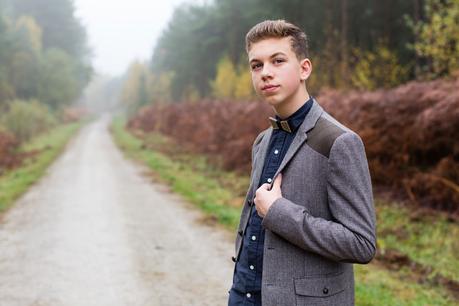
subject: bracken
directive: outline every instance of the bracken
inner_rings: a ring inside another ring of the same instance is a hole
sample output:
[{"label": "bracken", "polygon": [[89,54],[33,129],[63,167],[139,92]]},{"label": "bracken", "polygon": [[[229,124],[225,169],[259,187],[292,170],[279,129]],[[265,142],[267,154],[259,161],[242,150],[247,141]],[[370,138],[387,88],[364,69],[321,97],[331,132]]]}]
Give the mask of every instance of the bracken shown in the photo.
[{"label": "bracken", "polygon": [[[330,113],[340,121],[360,134],[364,142],[374,185],[388,187],[402,195],[416,205],[446,211],[456,216],[459,214],[459,78],[452,80],[439,80],[428,82],[411,82],[393,89],[370,92],[355,91],[343,92],[332,90],[322,91],[318,98],[319,103]],[[238,170],[246,174],[250,169],[250,152],[253,141],[258,133],[269,126],[267,119],[272,113],[271,108],[262,102],[204,101],[197,103],[187,103],[151,106],[143,109],[127,123],[129,127],[147,132],[156,131],[171,137],[195,152],[219,156],[225,169]]]}]

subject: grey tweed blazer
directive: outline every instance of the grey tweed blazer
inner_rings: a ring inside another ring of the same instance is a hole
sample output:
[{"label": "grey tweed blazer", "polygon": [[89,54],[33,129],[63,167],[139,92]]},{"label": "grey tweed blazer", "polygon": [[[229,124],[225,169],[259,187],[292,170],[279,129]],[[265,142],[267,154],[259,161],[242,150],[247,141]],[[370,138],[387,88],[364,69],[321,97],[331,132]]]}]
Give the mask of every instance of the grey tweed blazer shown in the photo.
[{"label": "grey tweed blazer", "polygon": [[[339,123],[327,113],[314,101],[313,106],[300,127],[281,164],[273,179],[281,172],[283,176],[281,189],[283,197],[275,201],[268,211],[262,222],[265,232],[262,290],[262,306],[354,305],[354,282],[353,263],[367,263],[374,257],[376,248],[375,219],[371,181],[363,143],[357,134]],[[238,260],[251,209],[255,209],[253,202],[257,185],[259,181],[272,132],[272,127],[259,134],[252,147],[252,162],[251,183],[244,203],[236,240],[236,253],[235,260]]]}]

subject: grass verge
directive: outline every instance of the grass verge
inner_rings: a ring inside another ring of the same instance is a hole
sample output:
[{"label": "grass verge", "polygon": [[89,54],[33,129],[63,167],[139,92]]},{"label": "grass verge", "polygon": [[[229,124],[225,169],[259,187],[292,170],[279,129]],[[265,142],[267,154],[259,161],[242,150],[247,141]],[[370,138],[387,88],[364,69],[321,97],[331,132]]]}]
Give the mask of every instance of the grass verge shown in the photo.
[{"label": "grass verge", "polygon": [[[395,250],[409,261],[399,263],[399,268],[388,267],[380,258],[367,265],[355,265],[356,277],[356,305],[455,305],[459,302],[458,297],[453,294],[451,289],[436,280],[437,275],[453,280],[458,278],[457,237],[459,226],[440,214],[423,215],[410,213],[410,209],[397,204],[376,200],[378,227],[378,250],[385,253]],[[136,137],[124,129],[125,121],[121,118],[116,118],[112,126],[112,131],[115,141],[129,157],[144,162],[153,170],[159,179],[169,184],[174,192],[181,194],[188,200],[202,208],[206,213],[234,231],[239,220],[241,206],[248,183],[248,178],[232,173],[221,171],[206,162],[207,158],[187,153],[171,140],[157,134],[140,135]],[[413,271],[413,262],[426,267],[422,272],[429,271],[420,278],[419,271]]]},{"label": "grass verge", "polygon": [[459,283],[459,238],[459,225],[448,218],[448,216],[442,213],[435,213],[431,211],[415,210],[415,208],[408,208],[396,203],[386,203],[382,201],[377,201],[376,205],[378,220],[378,246],[383,256],[386,251],[397,250],[402,254],[406,254],[411,261],[426,268],[424,272],[427,278],[434,281],[437,276],[445,277]]},{"label": "grass verge", "polygon": [[18,197],[22,194],[35,182],[44,174],[46,169],[63,150],[71,137],[79,128],[84,123],[78,122],[59,126],[50,131],[39,136],[26,143],[19,148],[20,152],[37,151],[37,154],[25,160],[22,166],[7,172],[0,177],[0,212],[4,211],[10,207]]},{"label": "grass verge", "polygon": [[[131,158],[141,161],[150,167],[155,173],[157,179],[170,185],[173,192],[181,194],[189,201],[198,206],[212,218],[229,228],[236,228],[238,219],[240,215],[240,207],[233,204],[235,200],[233,194],[228,190],[221,186],[220,181],[224,180],[231,181],[235,180],[235,175],[230,173],[221,173],[218,179],[209,177],[217,174],[215,169],[206,167],[206,158],[197,156],[188,158],[188,162],[185,162],[183,155],[181,163],[174,161],[164,154],[153,151],[143,145],[143,141],[133,136],[124,129],[124,120],[119,117],[114,119],[114,123],[111,130],[117,145]],[[161,146],[166,146],[165,139],[161,139]]]}]

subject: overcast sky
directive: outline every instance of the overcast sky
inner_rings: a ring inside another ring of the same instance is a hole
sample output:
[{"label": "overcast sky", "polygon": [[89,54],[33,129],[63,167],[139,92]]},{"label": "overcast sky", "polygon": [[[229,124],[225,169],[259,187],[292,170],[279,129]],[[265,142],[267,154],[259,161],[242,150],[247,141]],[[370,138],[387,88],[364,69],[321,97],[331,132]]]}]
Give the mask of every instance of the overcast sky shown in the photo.
[{"label": "overcast sky", "polygon": [[94,54],[93,59],[93,64],[97,72],[114,76],[122,74],[126,69],[130,62],[136,59],[146,60],[150,59],[155,42],[171,17],[174,7],[186,2],[203,2],[190,0],[170,0],[164,1],[142,0],[74,0],[77,15],[85,26],[89,37],[89,42]]}]

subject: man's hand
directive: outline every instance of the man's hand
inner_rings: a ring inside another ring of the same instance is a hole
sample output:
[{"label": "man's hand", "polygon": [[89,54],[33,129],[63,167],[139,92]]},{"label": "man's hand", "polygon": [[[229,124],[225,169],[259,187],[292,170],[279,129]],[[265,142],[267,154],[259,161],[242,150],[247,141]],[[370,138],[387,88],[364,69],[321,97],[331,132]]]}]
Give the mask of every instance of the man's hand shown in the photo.
[{"label": "man's hand", "polygon": [[266,183],[261,186],[257,189],[256,194],[254,201],[257,211],[258,215],[263,218],[267,213],[269,209],[276,199],[283,197],[282,196],[281,190],[282,174],[279,173],[274,182],[271,190],[268,191],[270,184]]}]

